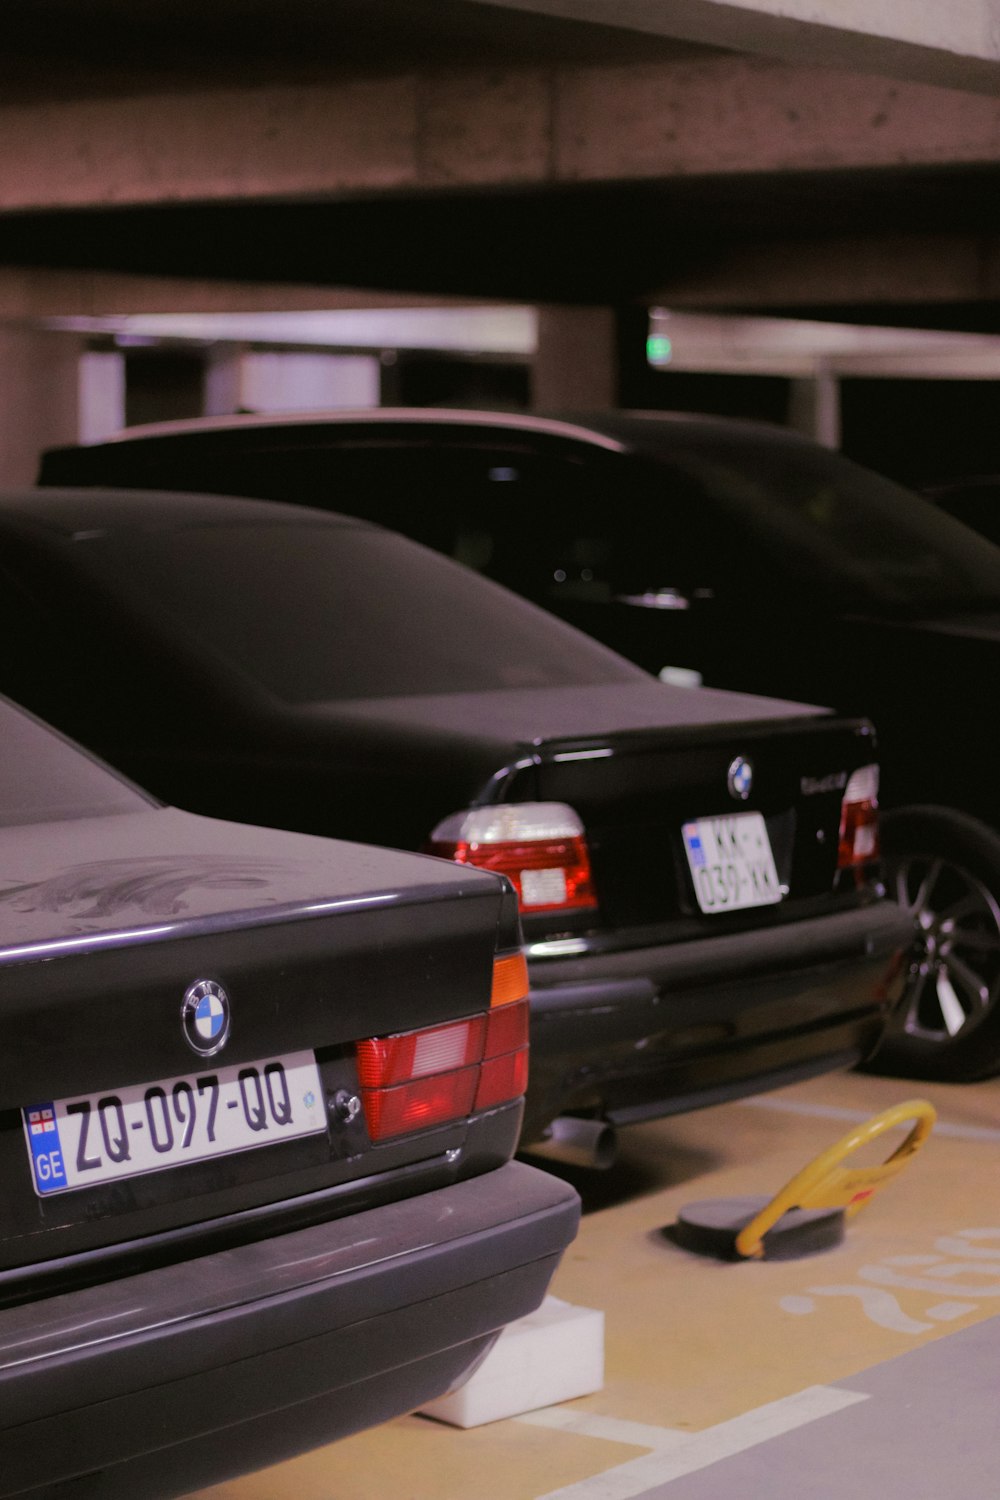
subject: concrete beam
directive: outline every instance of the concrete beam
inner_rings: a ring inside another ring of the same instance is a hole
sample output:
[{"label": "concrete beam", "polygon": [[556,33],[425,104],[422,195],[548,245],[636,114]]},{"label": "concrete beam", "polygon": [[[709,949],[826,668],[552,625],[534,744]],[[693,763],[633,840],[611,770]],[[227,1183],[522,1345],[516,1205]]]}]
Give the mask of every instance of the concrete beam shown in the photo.
[{"label": "concrete beam", "polygon": [[520,11],[683,40],[801,63],[840,67],[979,92],[995,93],[1000,82],[1000,12],[994,0],[839,0],[469,0],[491,9]]},{"label": "concrete beam", "polygon": [[530,70],[495,75],[466,74],[423,80],[417,74],[301,85],[267,84],[249,88],[208,89],[119,97],[53,100],[0,107],[0,127],[6,147],[0,174],[0,209],[60,208],[299,197],[442,186],[452,182],[501,183],[545,180],[551,148],[548,127],[549,91],[545,74]]},{"label": "concrete beam", "polygon": [[235,314],[402,309],[466,308],[476,305],[475,299],[374,292],[327,286],[239,282],[178,277],[160,277],[100,271],[53,270],[44,268],[0,266],[0,321],[35,325],[41,320],[71,317],[96,319],[148,314]]},{"label": "concrete beam", "polygon": [[1000,374],[1000,337],[989,335],[837,323],[784,317],[719,315],[653,308],[650,323],[650,357],[654,367],[662,371],[781,376],[803,382],[800,398],[816,399],[815,419],[824,425],[822,382],[829,377],[869,377],[986,380],[995,382]]},{"label": "concrete beam", "polygon": [[815,241],[771,239],[705,250],[696,266],[684,269],[656,289],[650,299],[671,307],[691,309],[793,307],[891,305],[916,307],[936,303],[1000,301],[1000,235],[941,234],[834,236]]},{"label": "concrete beam", "polygon": [[558,140],[557,167],[565,180],[623,180],[661,177],[991,162],[1000,159],[1000,101],[920,84],[906,84],[823,68],[795,68],[754,59],[721,58],[629,69],[580,70],[563,80],[559,103],[567,128]]},{"label": "concrete beam", "polygon": [[665,179],[681,176],[1000,162],[1000,100],[918,83],[903,83],[821,67],[795,67],[759,59],[714,56],[638,66],[487,70],[179,93],[0,105],[0,212],[55,208],[334,197],[421,191]]}]

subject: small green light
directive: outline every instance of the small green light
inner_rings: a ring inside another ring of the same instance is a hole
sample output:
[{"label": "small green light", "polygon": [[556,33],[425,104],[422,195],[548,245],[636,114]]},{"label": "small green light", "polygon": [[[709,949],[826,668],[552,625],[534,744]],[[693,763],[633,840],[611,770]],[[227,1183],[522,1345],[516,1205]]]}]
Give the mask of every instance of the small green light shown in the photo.
[{"label": "small green light", "polygon": [[663,334],[652,334],[647,337],[646,349],[648,362],[654,364],[670,363],[672,355],[672,343],[670,338]]}]

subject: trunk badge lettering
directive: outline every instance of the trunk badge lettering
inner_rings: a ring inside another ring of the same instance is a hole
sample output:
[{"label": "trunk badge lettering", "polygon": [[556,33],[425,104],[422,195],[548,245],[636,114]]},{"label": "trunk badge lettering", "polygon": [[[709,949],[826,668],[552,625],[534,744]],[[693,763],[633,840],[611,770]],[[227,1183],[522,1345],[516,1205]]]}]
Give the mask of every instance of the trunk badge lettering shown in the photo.
[{"label": "trunk badge lettering", "polygon": [[229,1037],[231,1019],[229,998],[221,985],[211,980],[200,980],[191,985],[186,992],[182,1003],[181,1018],[184,1037],[191,1049],[201,1056],[212,1056],[222,1050]]},{"label": "trunk badge lettering", "polygon": [[819,778],[811,777],[802,777],[800,781],[800,787],[802,794],[807,796],[843,790],[847,783],[847,771],[842,771]]},{"label": "trunk badge lettering", "polygon": [[727,784],[730,795],[736,800],[745,801],[749,797],[753,783],[753,769],[751,763],[743,757],[736,757],[729,767],[727,775]]}]

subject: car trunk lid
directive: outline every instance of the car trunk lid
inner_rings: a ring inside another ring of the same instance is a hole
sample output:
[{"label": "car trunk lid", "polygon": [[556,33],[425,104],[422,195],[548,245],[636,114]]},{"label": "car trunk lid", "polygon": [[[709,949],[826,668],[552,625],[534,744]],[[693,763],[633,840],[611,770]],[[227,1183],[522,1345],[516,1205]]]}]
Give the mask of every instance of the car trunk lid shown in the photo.
[{"label": "car trunk lid", "polygon": [[[874,734],[867,720],[836,717],[822,708],[705,689],[690,690],[648,680],[576,689],[526,690],[373,701],[347,706],[347,715],[404,743],[415,758],[448,735],[453,796],[461,764],[470,808],[521,805],[569,808],[578,816],[589,851],[597,902],[588,910],[521,910],[532,943],[584,933],[605,943],[661,942],[714,929],[786,921],[812,907],[865,900],[866,879],[842,881],[838,874],[838,844],[844,793],[855,770],[875,761]],[[762,899],[699,901],[697,872],[689,855],[702,823],[701,836],[766,838],[778,889]],[[480,863],[480,855],[456,849],[455,830],[463,810],[452,806],[429,834],[434,851]],[[745,780],[733,788],[734,767]],[[516,881],[518,871],[498,865]]]},{"label": "car trunk lid", "polygon": [[[187,1225],[248,1223],[276,1203],[342,1197],[341,1213],[382,1194],[401,1195],[420,1163],[461,1157],[475,1101],[445,1121],[373,1144],[359,1077],[357,1042],[410,1030],[436,1038],[489,1011],[499,943],[516,943],[503,888],[492,878],[399,853],[223,824],[166,809],[0,832],[6,938],[0,953],[0,1012],[4,1033],[4,1065],[0,1075],[0,1170],[10,1187],[0,1231],[0,1301],[39,1262],[52,1269],[73,1253],[127,1246],[140,1265],[148,1237],[182,1242]],[[228,1018],[224,1050],[213,1047],[214,1010]],[[202,1021],[183,1012],[191,996],[205,1003]],[[75,864],[71,853],[84,837],[91,859]],[[510,1153],[517,1121],[498,1158]]]}]

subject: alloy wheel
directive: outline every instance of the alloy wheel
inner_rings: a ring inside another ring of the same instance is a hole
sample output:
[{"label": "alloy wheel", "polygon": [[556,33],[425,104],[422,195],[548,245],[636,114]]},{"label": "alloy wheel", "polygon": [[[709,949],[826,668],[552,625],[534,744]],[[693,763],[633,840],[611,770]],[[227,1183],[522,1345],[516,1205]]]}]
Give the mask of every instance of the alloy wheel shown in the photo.
[{"label": "alloy wheel", "polygon": [[912,911],[916,936],[910,954],[906,990],[897,1015],[897,1026],[905,1035],[945,1047],[966,1036],[992,1012],[1000,997],[1000,908],[987,886],[959,866],[943,858],[914,855],[894,860],[893,874],[898,902]]}]

